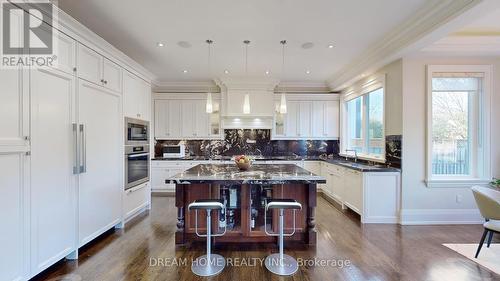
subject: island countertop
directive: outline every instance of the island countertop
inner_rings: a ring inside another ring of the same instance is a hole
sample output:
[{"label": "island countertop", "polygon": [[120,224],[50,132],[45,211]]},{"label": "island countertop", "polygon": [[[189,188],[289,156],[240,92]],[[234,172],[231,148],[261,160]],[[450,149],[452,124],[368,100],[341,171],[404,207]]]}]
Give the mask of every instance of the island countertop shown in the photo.
[{"label": "island countertop", "polygon": [[310,172],[302,168],[292,164],[253,164],[248,171],[241,171],[233,164],[200,164],[174,176],[166,180],[168,182],[173,181],[179,184],[188,184],[207,183],[232,185],[241,184],[285,184],[296,183],[311,184],[326,183],[326,179],[323,177]]}]

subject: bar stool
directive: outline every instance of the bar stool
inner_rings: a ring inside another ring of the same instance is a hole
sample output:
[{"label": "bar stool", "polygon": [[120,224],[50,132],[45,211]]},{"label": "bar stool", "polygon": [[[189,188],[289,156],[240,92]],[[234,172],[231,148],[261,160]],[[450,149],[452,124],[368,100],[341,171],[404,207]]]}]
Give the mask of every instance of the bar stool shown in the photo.
[{"label": "bar stool", "polygon": [[[273,199],[267,203],[265,208],[267,213],[267,209],[279,209],[279,233],[277,234],[268,232],[267,227],[267,221],[265,217],[265,233],[270,236],[279,236],[279,253],[269,255],[265,260],[265,267],[271,272],[278,275],[286,276],[293,275],[298,269],[298,262],[292,257],[283,253],[283,243],[284,237],[293,236],[296,230],[295,217],[296,210],[302,210],[302,205],[295,200],[291,199]],[[293,209],[293,232],[289,234],[284,234],[284,209]]]},{"label": "bar stool", "polygon": [[[224,214],[227,214],[222,200],[214,199],[203,199],[201,200],[196,200],[188,205],[188,210],[195,210],[195,231],[198,237],[207,237],[206,245],[207,253],[204,255],[197,258],[192,264],[191,268],[193,273],[199,276],[207,277],[215,275],[221,272],[225,266],[225,259],[221,255],[215,254],[211,254],[211,238],[221,236],[226,233],[226,227],[224,227],[223,233],[215,234],[211,234],[211,210],[224,210]],[[207,216],[207,229],[206,234],[202,234],[198,233],[198,222],[197,218],[198,210],[202,209],[206,210]]]}]

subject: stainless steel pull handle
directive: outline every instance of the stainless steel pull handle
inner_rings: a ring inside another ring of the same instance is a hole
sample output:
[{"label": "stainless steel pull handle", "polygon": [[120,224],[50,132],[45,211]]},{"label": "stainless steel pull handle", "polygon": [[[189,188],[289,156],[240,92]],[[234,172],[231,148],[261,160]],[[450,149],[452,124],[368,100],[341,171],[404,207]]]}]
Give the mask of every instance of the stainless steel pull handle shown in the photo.
[{"label": "stainless steel pull handle", "polygon": [[80,173],[86,173],[87,169],[86,157],[86,136],[85,129],[83,124],[80,124],[79,128],[80,132],[81,144],[81,158]]},{"label": "stainless steel pull handle", "polygon": [[141,153],[139,154],[133,154],[126,156],[129,158],[135,158],[144,156],[148,156],[150,154],[148,153]]},{"label": "stainless steel pull handle", "polygon": [[74,153],[74,157],[73,174],[79,174],[79,160],[78,137],[78,127],[76,123],[73,123],[72,125],[73,137]]}]

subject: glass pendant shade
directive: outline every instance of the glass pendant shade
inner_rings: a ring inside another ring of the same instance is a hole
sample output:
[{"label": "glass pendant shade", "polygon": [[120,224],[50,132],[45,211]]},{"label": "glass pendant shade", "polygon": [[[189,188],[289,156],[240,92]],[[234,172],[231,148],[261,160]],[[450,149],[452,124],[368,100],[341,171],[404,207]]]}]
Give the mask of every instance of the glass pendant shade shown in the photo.
[{"label": "glass pendant shade", "polygon": [[245,94],[244,98],[243,111],[244,114],[250,114],[250,107],[249,94]]},{"label": "glass pendant shade", "polygon": [[212,95],[209,91],[207,94],[206,107],[206,113],[213,113],[213,108]]},{"label": "glass pendant shade", "polygon": [[280,103],[279,112],[281,114],[286,114],[287,112],[286,95],[287,94],[283,93],[281,95],[281,99]]}]

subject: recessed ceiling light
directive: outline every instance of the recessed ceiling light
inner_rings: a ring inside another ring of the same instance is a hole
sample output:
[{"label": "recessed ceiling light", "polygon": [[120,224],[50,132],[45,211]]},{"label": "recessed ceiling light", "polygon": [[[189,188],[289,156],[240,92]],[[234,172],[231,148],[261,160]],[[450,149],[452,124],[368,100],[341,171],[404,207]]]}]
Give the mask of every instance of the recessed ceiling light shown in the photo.
[{"label": "recessed ceiling light", "polygon": [[183,73],[188,73],[188,70],[183,70]]},{"label": "recessed ceiling light", "polygon": [[332,44],[328,45],[329,50],[330,49],[333,49],[335,47],[333,46],[335,45]]},{"label": "recessed ceiling light", "polygon": [[312,72],[310,70],[306,70],[305,72],[306,74],[310,74]]},{"label": "recessed ceiling light", "polygon": [[225,75],[226,74],[229,74],[229,70],[224,70]]},{"label": "recessed ceiling light", "polygon": [[303,46],[300,46],[304,49],[309,49],[314,47],[314,43],[310,42],[307,42],[301,45]]},{"label": "recessed ceiling light", "polygon": [[267,69],[265,72],[266,75],[269,75],[270,73],[269,69],[268,71]]},{"label": "recessed ceiling light", "polygon": [[161,42],[157,42],[157,46],[160,47],[164,47],[164,43]]},{"label": "recessed ceiling light", "polygon": [[192,46],[191,43],[190,43],[186,41],[181,41],[177,42],[178,46],[182,47],[183,48],[190,48]]}]

